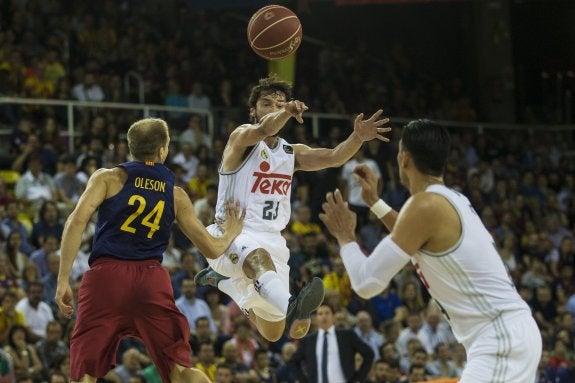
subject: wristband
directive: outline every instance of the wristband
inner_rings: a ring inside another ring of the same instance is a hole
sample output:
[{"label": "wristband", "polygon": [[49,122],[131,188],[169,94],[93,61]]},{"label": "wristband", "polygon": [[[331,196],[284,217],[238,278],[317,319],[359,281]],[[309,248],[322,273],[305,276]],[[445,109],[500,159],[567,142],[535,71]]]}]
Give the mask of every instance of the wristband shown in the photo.
[{"label": "wristband", "polygon": [[382,219],[386,214],[393,210],[390,206],[381,199],[380,199],[370,207],[370,211],[373,212],[378,219]]}]

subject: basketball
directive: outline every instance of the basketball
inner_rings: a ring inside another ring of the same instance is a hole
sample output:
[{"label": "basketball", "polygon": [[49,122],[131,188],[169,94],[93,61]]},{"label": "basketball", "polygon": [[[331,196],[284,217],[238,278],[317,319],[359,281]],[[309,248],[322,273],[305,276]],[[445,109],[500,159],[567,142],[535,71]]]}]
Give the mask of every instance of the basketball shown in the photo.
[{"label": "basketball", "polygon": [[284,6],[276,5],[269,5],[260,9],[253,14],[248,24],[247,33],[249,44],[256,54],[268,60],[280,60],[292,54],[297,50],[301,43],[302,37],[302,27],[300,21],[294,12]]}]

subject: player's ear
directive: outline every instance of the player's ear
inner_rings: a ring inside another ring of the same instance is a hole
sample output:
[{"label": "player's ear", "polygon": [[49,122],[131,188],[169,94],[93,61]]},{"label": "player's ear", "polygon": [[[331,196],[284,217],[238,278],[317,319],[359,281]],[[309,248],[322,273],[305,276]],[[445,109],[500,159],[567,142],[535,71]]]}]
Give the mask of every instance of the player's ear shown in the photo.
[{"label": "player's ear", "polygon": [[253,124],[257,123],[256,113],[256,109],[254,108],[250,108],[249,112],[250,122]]}]

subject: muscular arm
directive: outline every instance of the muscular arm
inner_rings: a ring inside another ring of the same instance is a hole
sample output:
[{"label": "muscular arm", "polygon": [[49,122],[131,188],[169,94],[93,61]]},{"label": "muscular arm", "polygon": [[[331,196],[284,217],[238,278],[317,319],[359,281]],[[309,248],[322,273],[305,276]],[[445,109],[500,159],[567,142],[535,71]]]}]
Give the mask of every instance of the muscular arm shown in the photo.
[{"label": "muscular arm", "polygon": [[349,210],[340,193],[336,191],[335,196],[329,194],[320,218],[336,238],[341,248],[341,255],[353,288],[361,297],[368,299],[378,294],[386,288],[392,278],[410,261],[410,257],[419,249],[425,247],[433,251],[439,250],[434,246],[446,246],[444,238],[438,240],[438,227],[447,225],[440,210],[445,210],[445,205],[436,202],[439,197],[430,193],[419,193],[409,199],[400,212],[391,234],[379,243],[372,253],[366,258],[355,239],[355,221],[353,213]]},{"label": "muscular arm", "polygon": [[303,144],[297,144],[293,145],[296,162],[296,170],[313,171],[333,167],[340,167],[352,158],[355,153],[361,148],[363,141],[353,132],[347,139],[332,149],[322,148],[312,148]]},{"label": "muscular arm", "polygon": [[376,112],[367,120],[363,120],[363,113],[358,115],[354,122],[354,130],[347,139],[332,149],[320,148],[311,148],[307,145],[299,144],[293,146],[296,161],[295,166],[296,170],[312,171],[332,167],[338,167],[349,161],[352,157],[361,147],[363,142],[374,139],[378,139],[382,141],[389,141],[389,139],[383,136],[382,133],[388,132],[392,129],[379,127],[389,122],[388,118],[378,119],[383,112],[381,109]]},{"label": "muscular arm", "polygon": [[[302,113],[308,108],[301,101],[293,100],[284,104],[281,102],[282,107],[277,111],[266,114],[257,124],[249,124],[243,125],[235,129],[230,136],[223,155],[223,165],[224,171],[230,171],[235,169],[239,164],[243,158],[246,148],[253,146],[266,138],[278,134],[291,116],[295,117],[299,122],[303,122],[302,117]],[[276,102],[271,100],[264,100],[263,103],[268,102]]]},{"label": "muscular arm", "polygon": [[214,259],[224,253],[239,232],[235,230],[226,230],[222,236],[217,238],[208,233],[208,232],[196,215],[192,203],[184,190],[179,187],[175,187],[174,192],[176,219],[182,231],[207,258]]},{"label": "muscular arm", "polygon": [[107,169],[99,169],[90,178],[86,188],[79,200],[75,208],[66,221],[63,233],[61,248],[60,266],[58,276],[58,284],[68,284],[72,267],[81,245],[82,235],[91,217],[107,196],[107,188],[108,180],[112,175],[113,170]]}]

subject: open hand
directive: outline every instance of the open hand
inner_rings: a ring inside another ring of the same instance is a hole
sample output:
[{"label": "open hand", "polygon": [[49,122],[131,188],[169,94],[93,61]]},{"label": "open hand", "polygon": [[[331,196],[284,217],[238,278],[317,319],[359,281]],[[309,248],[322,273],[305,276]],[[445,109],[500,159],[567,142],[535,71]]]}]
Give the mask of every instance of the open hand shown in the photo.
[{"label": "open hand", "polygon": [[364,121],[364,114],[360,113],[356,118],[354,122],[354,131],[357,135],[362,141],[369,141],[376,138],[381,141],[389,142],[389,139],[382,134],[391,131],[391,127],[381,127],[381,126],[390,122],[389,118],[385,118],[379,119],[380,115],[384,112],[381,108],[368,119]]},{"label": "open hand", "polygon": [[341,247],[342,246],[347,243],[355,241],[355,232],[357,221],[356,214],[349,209],[347,202],[343,200],[343,197],[338,188],[334,193],[327,193],[326,200],[322,205],[323,213],[319,214],[319,218],[325,225],[329,231],[338,241]]},{"label": "open hand", "polygon": [[222,223],[221,227],[225,232],[229,232],[236,236],[242,231],[244,224],[244,219],[246,214],[246,210],[241,208],[239,202],[230,199],[224,202],[224,206],[226,217],[224,223]]}]

